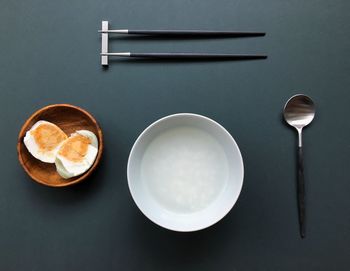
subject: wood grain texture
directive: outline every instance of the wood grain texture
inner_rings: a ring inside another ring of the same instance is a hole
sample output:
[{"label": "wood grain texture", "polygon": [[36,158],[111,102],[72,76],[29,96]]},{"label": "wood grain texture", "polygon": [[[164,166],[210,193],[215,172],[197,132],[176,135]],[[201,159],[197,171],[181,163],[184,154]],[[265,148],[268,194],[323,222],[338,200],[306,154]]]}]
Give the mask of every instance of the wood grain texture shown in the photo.
[{"label": "wood grain texture", "polygon": [[[41,184],[53,187],[62,187],[72,185],[80,182],[84,180],[95,170],[101,159],[103,148],[103,135],[99,125],[92,115],[79,107],[67,104],[53,104],[45,107],[35,112],[24,124],[19,134],[18,139],[17,147],[19,162],[30,177],[37,182]],[[23,142],[24,137],[27,131],[39,120],[45,120],[53,123],[60,127],[68,136],[78,130],[88,130],[92,132],[97,136],[99,145],[98,152],[95,162],[89,170],[82,175],[68,179],[64,179],[57,173],[55,164],[44,163],[32,156],[27,149]]]}]

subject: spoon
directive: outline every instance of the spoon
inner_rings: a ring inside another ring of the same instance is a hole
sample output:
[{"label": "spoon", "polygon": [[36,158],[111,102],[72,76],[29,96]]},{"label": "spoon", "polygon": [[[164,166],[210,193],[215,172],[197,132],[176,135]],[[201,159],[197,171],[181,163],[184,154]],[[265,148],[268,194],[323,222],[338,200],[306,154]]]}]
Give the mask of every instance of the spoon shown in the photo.
[{"label": "spoon", "polygon": [[286,103],[284,107],[284,118],[287,123],[298,130],[298,167],[297,190],[297,196],[298,206],[299,220],[300,234],[303,239],[305,236],[305,194],[304,171],[303,159],[302,142],[302,131],[304,127],[311,123],[314,117],[315,113],[315,107],[314,103],[311,98],[302,94],[298,94],[291,97]]}]

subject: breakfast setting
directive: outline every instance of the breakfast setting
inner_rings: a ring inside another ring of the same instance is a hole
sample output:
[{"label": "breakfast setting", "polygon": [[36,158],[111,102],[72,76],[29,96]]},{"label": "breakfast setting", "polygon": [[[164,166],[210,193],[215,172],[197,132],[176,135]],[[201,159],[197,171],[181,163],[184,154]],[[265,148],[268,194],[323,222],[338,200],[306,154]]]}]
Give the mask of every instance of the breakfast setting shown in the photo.
[{"label": "breakfast setting", "polygon": [[3,146],[0,167],[3,176],[0,191],[0,270],[259,270],[348,270],[350,238],[350,187],[348,166],[350,129],[342,118],[350,115],[348,83],[350,37],[346,34],[350,21],[346,11],[350,6],[348,2],[341,0],[333,2],[292,0],[288,2],[231,1],[144,1],[62,2],[29,1],[14,3],[6,0],[0,12],[0,21],[3,28],[0,76],[0,106]]}]

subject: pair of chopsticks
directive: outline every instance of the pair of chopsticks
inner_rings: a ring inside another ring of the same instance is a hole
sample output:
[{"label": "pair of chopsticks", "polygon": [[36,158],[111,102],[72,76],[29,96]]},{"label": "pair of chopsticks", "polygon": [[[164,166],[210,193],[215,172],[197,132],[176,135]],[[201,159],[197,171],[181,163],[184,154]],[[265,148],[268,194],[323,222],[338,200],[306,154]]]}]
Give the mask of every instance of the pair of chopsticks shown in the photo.
[{"label": "pair of chopsticks", "polygon": [[226,31],[217,31],[195,30],[132,30],[124,29],[112,30],[108,29],[108,21],[102,21],[102,29],[98,31],[102,34],[102,40],[101,61],[102,65],[108,65],[108,56],[125,57],[145,58],[158,59],[190,59],[197,60],[201,59],[206,60],[224,59],[231,60],[243,60],[262,59],[266,59],[268,55],[254,54],[232,54],[228,53],[224,54],[210,53],[143,53],[121,52],[112,53],[108,52],[108,35],[111,34],[140,35],[154,36],[179,37],[230,37],[255,37],[264,36],[265,32],[248,32]]}]

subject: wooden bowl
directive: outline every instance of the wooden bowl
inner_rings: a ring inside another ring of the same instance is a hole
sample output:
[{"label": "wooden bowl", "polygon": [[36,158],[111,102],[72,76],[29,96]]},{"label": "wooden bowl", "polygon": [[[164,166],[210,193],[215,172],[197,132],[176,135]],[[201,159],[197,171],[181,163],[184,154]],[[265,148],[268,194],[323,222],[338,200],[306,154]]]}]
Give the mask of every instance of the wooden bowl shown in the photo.
[{"label": "wooden bowl", "polygon": [[[103,140],[102,131],[97,122],[91,114],[79,107],[67,104],[53,104],[45,107],[35,112],[24,124],[19,134],[17,147],[19,162],[30,177],[37,182],[41,184],[53,187],[62,187],[72,185],[80,182],[87,178],[95,169],[99,163],[103,152]],[[45,163],[37,159],[30,154],[23,142],[24,137],[27,131],[39,120],[45,120],[53,123],[58,126],[68,135],[82,129],[91,131],[97,136],[99,145],[98,152],[95,162],[89,170],[83,174],[69,179],[64,179],[57,173],[55,164]]]}]

